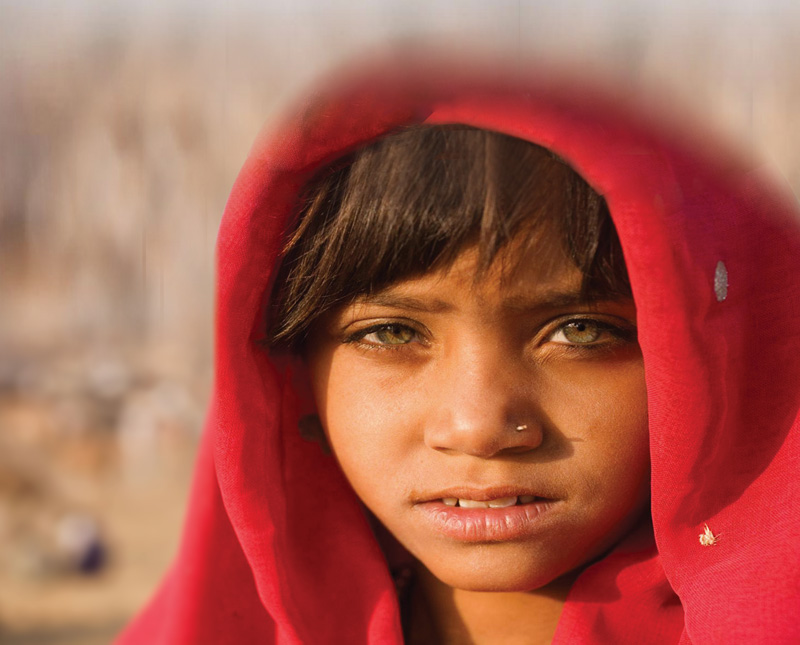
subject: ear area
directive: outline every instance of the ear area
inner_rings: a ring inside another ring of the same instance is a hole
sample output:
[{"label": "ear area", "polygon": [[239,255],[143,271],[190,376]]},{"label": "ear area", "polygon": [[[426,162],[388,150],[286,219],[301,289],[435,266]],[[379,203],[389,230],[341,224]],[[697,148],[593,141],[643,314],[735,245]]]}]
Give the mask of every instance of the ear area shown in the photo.
[{"label": "ear area", "polygon": [[299,419],[298,424],[299,431],[302,438],[308,441],[318,443],[324,454],[329,455],[332,453],[319,417],[316,413],[311,413],[303,416]]},{"label": "ear area", "polygon": [[301,437],[307,441],[318,443],[323,453],[328,455],[332,453],[320,419],[317,410],[316,402],[313,393],[307,367],[304,360],[298,358],[293,360],[289,372],[293,391],[296,397],[299,415],[297,426]]}]

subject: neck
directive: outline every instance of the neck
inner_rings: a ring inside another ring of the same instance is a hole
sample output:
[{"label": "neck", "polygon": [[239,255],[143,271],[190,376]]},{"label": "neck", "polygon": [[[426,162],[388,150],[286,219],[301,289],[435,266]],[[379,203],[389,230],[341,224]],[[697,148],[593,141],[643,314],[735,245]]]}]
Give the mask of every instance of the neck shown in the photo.
[{"label": "neck", "polygon": [[543,588],[526,592],[478,592],[452,588],[438,580],[422,564],[416,563],[417,583],[413,601],[412,632],[410,642],[439,643],[446,645],[532,645],[549,644],[553,638],[568,592],[578,574],[572,574],[558,579]]}]

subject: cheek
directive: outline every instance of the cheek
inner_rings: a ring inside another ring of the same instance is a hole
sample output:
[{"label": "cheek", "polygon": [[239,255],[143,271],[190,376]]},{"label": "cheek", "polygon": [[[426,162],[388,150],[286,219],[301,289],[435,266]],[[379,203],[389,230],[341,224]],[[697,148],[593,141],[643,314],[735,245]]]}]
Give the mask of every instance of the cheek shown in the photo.
[{"label": "cheek", "polygon": [[[573,528],[580,536],[576,543],[584,553],[579,559],[585,563],[602,554],[632,528],[646,508],[649,498],[649,442],[646,389],[642,362],[635,357],[630,360],[572,367],[568,366],[559,372],[553,372],[547,388],[549,394],[547,414],[567,456],[560,464],[559,471],[568,484],[575,523]],[[565,542],[573,538],[564,535]]]},{"label": "cheek", "polygon": [[590,440],[594,443],[615,445],[620,452],[647,441],[647,398],[642,361],[635,356],[627,360],[571,365],[552,370],[541,386],[542,399],[555,426],[578,435],[581,441]]},{"label": "cheek", "polygon": [[[347,427],[347,433],[375,440],[409,437],[415,417],[419,417],[426,404],[426,372],[412,366],[359,358],[355,359],[344,351],[332,351],[325,360],[311,363],[313,389],[320,417],[326,417],[331,434],[339,434],[339,428]],[[392,428],[393,432],[384,431]]]},{"label": "cheek", "polygon": [[391,379],[382,376],[379,371],[363,369],[365,365],[350,361],[336,360],[335,354],[326,360],[310,362],[312,385],[319,415],[333,451],[345,475],[359,494],[380,487],[380,481],[391,478],[392,467],[413,443],[414,427],[414,402],[420,399],[414,394],[409,392],[397,378]]},{"label": "cheek", "polygon": [[601,492],[609,505],[616,504],[622,508],[632,505],[641,505],[642,496],[646,498],[649,470],[649,441],[646,388],[642,361],[633,359],[612,363],[607,362],[578,369],[567,368],[554,375],[548,385],[547,414],[573,458],[564,461],[572,470],[572,476],[580,476],[585,482],[584,490]]}]

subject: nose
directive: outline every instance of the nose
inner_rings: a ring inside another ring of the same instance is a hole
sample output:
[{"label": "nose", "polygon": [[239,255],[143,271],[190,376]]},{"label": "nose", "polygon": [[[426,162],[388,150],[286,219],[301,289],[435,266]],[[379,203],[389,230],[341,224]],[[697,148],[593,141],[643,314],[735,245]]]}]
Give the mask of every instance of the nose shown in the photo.
[{"label": "nose", "polygon": [[531,370],[525,366],[524,360],[497,346],[462,347],[441,359],[430,393],[431,408],[425,426],[425,444],[434,450],[454,454],[465,454],[481,458],[524,453],[536,449],[543,443],[544,435]]}]

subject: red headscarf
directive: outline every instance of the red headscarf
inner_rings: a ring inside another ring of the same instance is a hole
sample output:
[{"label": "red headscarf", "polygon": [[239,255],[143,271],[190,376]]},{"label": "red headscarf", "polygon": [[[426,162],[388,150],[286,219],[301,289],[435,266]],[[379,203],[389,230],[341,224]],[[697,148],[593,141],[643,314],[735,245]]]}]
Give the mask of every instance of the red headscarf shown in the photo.
[{"label": "red headscarf", "polygon": [[[389,65],[340,79],[303,104],[292,119],[257,142],[232,191],[219,236],[215,384],[180,552],[156,596],[119,639],[122,644],[273,643],[402,643],[397,599],[385,560],[358,502],[334,461],[298,435],[297,420],[305,411],[290,366],[275,364],[258,341],[264,337],[264,312],[284,232],[303,184],[322,165],[398,127],[414,123],[460,123],[502,132],[547,147],[569,162],[607,201],[622,242],[638,312],[639,338],[645,362],[651,443],[653,538],[648,529],[629,536],[607,556],[584,571],[571,589],[555,637],[555,643],[800,643],[800,427],[800,222],[797,204],[754,170],[709,147],[708,141],[657,124],[619,106],[612,95],[533,73],[512,79],[406,65],[401,69]],[[707,524],[717,544],[700,543]]]}]

